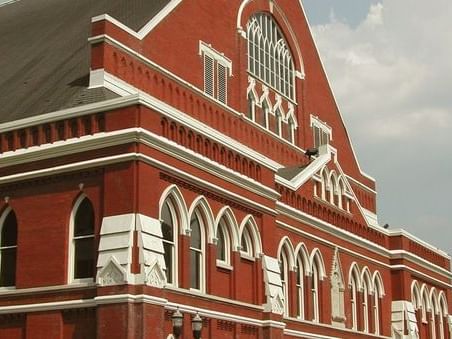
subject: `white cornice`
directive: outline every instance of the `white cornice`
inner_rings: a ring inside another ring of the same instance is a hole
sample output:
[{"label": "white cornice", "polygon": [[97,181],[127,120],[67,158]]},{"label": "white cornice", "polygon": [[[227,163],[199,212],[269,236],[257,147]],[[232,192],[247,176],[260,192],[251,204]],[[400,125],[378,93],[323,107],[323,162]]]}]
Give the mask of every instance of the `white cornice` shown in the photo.
[{"label": "white cornice", "polygon": [[213,184],[196,176],[187,173],[179,169],[140,153],[128,153],[111,156],[89,160],[63,165],[26,172],[0,177],[0,185],[11,183],[23,180],[31,179],[64,173],[92,168],[107,166],[107,165],[130,161],[142,161],[173,174],[181,178],[197,184],[198,186],[206,188],[214,192],[219,192],[245,205],[247,205],[269,214],[274,215],[276,211],[266,206],[258,203],[252,200]]}]

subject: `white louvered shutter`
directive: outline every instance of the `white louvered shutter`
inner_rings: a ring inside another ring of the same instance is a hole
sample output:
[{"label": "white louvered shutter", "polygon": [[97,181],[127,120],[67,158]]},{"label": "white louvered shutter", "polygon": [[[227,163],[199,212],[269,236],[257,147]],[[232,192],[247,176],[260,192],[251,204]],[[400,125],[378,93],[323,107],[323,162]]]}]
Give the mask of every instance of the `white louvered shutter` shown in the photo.
[{"label": "white louvered shutter", "polygon": [[219,101],[225,104],[227,103],[227,68],[223,65],[219,63],[218,64],[218,72],[217,87],[218,85],[217,92],[217,97]]},{"label": "white louvered shutter", "polygon": [[204,90],[207,95],[214,96],[214,59],[211,57],[205,54],[204,57]]}]

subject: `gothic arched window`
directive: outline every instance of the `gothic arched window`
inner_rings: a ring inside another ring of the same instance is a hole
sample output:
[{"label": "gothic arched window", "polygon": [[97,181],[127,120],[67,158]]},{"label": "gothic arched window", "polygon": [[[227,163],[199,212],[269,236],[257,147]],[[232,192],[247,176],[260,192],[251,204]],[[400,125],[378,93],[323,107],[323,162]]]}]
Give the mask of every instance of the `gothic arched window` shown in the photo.
[{"label": "gothic arched window", "polygon": [[17,220],[14,211],[10,210],[5,212],[6,216],[3,222],[0,226],[0,287],[9,287],[15,285],[16,269],[17,236]]},{"label": "gothic arched window", "polygon": [[197,210],[192,215],[190,222],[191,235],[190,244],[190,272],[191,280],[190,287],[197,290],[203,290],[204,282],[204,246],[205,248],[204,239],[204,230],[201,217]]},{"label": "gothic arched window", "polygon": [[164,252],[164,257],[166,269],[166,276],[168,284],[174,284],[175,282],[176,270],[177,268],[175,264],[176,262],[177,221],[177,217],[175,209],[172,203],[168,199],[163,205],[161,212],[162,231]]},{"label": "gothic arched window", "polygon": [[95,265],[94,236],[94,209],[89,199],[85,197],[78,200],[79,201],[75,204],[72,222],[71,238],[71,280],[75,280],[93,278],[95,273],[94,271]]},{"label": "gothic arched window", "polygon": [[226,227],[226,222],[223,217],[218,226],[217,233],[217,260],[221,263],[228,265],[231,263],[230,257],[231,247],[231,241],[227,225]]},{"label": "gothic arched window", "polygon": [[293,60],[292,56],[285,39],[279,27],[271,15],[264,13],[257,13],[250,18],[247,25],[248,49],[248,69],[251,74],[288,98],[294,101],[295,95],[295,74]]}]

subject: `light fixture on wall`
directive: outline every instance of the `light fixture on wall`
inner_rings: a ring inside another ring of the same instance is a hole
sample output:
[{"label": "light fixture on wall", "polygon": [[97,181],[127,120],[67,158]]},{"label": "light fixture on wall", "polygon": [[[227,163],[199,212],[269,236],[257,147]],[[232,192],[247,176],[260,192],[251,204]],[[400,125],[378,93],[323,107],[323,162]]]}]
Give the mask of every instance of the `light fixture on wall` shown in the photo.
[{"label": "light fixture on wall", "polygon": [[179,310],[179,308],[178,307],[174,313],[173,313],[171,317],[173,330],[173,335],[175,339],[176,339],[180,338],[181,332],[182,334],[183,320],[183,315]]},{"label": "light fixture on wall", "polygon": [[195,316],[195,317],[192,318],[192,325],[193,335],[194,339],[199,339],[201,338],[201,334],[203,323],[203,321],[198,312],[197,312]]}]

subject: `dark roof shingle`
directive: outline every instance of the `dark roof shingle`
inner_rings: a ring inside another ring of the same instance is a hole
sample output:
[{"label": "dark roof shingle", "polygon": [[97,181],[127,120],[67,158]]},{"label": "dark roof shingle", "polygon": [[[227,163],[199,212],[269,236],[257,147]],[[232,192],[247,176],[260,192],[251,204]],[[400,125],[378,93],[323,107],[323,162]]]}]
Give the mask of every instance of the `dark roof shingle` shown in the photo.
[{"label": "dark roof shingle", "polygon": [[137,31],[159,12],[170,0],[22,0],[0,8],[0,123],[11,121],[61,109],[112,98],[117,95],[105,89],[88,90],[90,63],[90,46],[87,40],[90,34],[92,17],[102,14],[108,14]]}]

